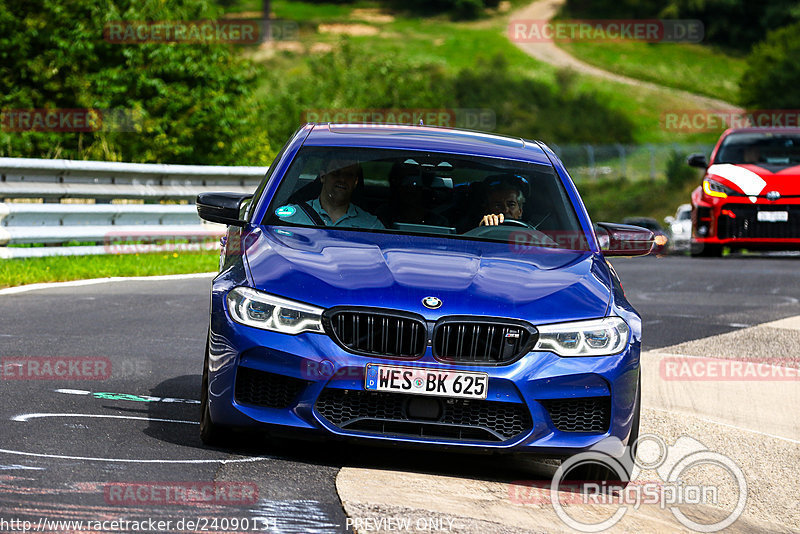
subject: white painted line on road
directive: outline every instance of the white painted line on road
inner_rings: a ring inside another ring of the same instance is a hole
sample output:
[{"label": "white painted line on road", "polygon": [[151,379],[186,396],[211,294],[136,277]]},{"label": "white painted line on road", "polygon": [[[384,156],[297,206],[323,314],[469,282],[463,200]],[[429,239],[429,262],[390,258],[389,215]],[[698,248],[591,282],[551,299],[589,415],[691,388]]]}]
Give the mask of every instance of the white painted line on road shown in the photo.
[{"label": "white painted line on road", "polygon": [[107,458],[87,457],[34,453],[4,449],[0,449],[0,454],[7,454],[40,458],[63,459],[67,460],[90,461],[118,463],[169,464],[227,464],[250,463],[274,459],[272,457],[254,457],[227,459],[196,459],[182,460],[160,459],[149,460],[131,459]]},{"label": "white painted line on road", "polygon": [[160,281],[189,279],[209,277],[217,275],[217,272],[206,272],[204,273],[196,273],[172,275],[145,276],[135,277],[114,277],[47,283],[39,283],[0,289],[0,295],[4,295],[15,294],[38,290],[71,287],[75,287],[105,283],[116,282],[141,281]]},{"label": "white painted line on road", "polygon": [[[800,440],[796,440],[789,438],[741,427],[734,425],[717,421],[712,419],[703,417],[696,414],[686,412],[691,416],[705,422],[726,427],[737,430],[768,437],[796,444],[800,444]],[[645,406],[645,408],[664,413],[675,415],[676,411],[649,406]]]},{"label": "white painted line on road", "polygon": [[95,418],[121,419],[134,420],[139,420],[155,422],[164,422],[199,425],[199,422],[195,421],[174,420],[132,416],[109,415],[93,414],[81,414],[59,413],[33,413],[29,414],[22,414],[11,418],[12,421],[21,422],[27,422],[32,419],[55,417],[72,417]]},{"label": "white painted line on road", "polygon": [[45,470],[45,468],[39,467],[27,466],[15,464],[13,465],[0,465],[0,471],[15,470]]}]

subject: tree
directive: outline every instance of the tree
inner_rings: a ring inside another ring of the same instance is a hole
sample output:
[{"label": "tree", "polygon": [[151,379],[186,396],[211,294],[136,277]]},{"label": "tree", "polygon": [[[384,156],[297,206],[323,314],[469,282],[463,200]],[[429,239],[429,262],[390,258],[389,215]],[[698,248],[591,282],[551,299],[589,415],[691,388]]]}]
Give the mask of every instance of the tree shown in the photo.
[{"label": "tree", "polygon": [[194,21],[214,19],[216,7],[206,0],[167,0],[161,1],[113,0],[0,0],[0,110],[84,108],[120,111],[133,120],[126,131],[54,132],[0,131],[0,155],[107,159],[146,162],[237,164],[264,164],[274,154],[252,97],[257,81],[256,68],[238,56],[232,44],[191,44],[159,41],[131,44],[115,42],[103,33],[109,23],[124,21]]},{"label": "tree", "polygon": [[764,42],[756,46],[747,61],[747,68],[740,82],[742,102],[745,106],[763,109],[800,109],[800,64],[797,59],[800,55],[800,22],[770,33]]}]

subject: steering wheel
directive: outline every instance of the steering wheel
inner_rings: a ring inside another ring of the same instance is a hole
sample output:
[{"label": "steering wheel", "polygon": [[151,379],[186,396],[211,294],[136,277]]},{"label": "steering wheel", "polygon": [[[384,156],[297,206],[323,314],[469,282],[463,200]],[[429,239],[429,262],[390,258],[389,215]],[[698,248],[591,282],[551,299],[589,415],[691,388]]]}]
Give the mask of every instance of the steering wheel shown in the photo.
[{"label": "steering wheel", "polygon": [[486,225],[476,227],[462,234],[469,237],[486,237],[491,236],[492,239],[501,240],[514,240],[522,238],[523,242],[529,244],[538,244],[545,247],[560,248],[560,245],[548,235],[542,232],[537,230],[523,221],[513,220],[508,220],[498,225]]},{"label": "steering wheel", "polygon": [[506,218],[500,225],[517,226],[525,228],[535,228],[527,222],[521,220],[511,219]]}]

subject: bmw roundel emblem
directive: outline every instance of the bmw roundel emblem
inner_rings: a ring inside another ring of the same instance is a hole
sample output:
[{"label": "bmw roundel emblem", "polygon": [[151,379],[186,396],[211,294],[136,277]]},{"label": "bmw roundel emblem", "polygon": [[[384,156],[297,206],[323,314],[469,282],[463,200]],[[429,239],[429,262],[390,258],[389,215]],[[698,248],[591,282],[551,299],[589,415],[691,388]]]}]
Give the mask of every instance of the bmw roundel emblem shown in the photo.
[{"label": "bmw roundel emblem", "polygon": [[781,196],[779,192],[777,191],[769,191],[766,195],[766,199],[773,201],[778,200]]},{"label": "bmw roundel emblem", "polygon": [[442,302],[439,298],[430,296],[423,299],[422,298],[422,302],[424,306],[430,309],[437,309],[442,306]]}]

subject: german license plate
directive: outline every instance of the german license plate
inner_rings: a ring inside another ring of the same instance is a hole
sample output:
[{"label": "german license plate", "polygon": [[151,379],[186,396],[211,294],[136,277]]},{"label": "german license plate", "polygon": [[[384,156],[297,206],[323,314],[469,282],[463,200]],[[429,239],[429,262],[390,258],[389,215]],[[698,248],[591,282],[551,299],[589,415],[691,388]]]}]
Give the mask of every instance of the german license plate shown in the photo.
[{"label": "german license plate", "polygon": [[366,365],[365,389],[371,391],[382,391],[422,395],[464,398],[483,399],[487,398],[488,382],[488,373],[456,371],[370,364]]},{"label": "german license plate", "polygon": [[759,211],[757,214],[757,220],[761,222],[788,222],[788,211]]}]

